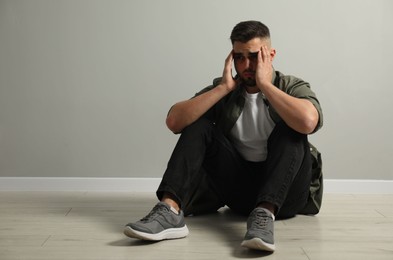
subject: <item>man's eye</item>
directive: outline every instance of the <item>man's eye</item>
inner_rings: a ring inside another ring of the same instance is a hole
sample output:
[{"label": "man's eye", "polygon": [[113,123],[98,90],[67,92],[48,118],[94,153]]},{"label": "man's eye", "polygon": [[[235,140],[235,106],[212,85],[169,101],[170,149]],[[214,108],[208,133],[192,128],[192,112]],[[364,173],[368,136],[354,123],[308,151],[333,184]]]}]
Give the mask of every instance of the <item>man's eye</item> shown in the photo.
[{"label": "man's eye", "polygon": [[243,56],[234,56],[234,61],[238,62],[239,61],[244,61],[245,59],[245,57]]},{"label": "man's eye", "polygon": [[258,53],[252,53],[254,54],[250,54],[249,57],[250,61],[256,61],[258,56]]}]

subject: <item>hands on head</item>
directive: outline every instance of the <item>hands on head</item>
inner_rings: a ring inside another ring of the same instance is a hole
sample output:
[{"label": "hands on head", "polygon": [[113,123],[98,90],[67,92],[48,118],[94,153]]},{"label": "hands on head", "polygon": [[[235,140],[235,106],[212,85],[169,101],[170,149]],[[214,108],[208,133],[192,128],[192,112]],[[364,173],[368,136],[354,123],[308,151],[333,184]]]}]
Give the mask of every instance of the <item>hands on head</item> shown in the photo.
[{"label": "hands on head", "polygon": [[[272,63],[275,53],[275,49],[269,49],[269,47],[263,44],[258,51],[253,52],[249,51],[245,53],[239,53],[241,54],[234,53],[234,50],[231,51],[225,60],[225,64],[223,72],[222,80],[221,84],[224,85],[229,92],[234,90],[238,86],[241,81],[248,80],[248,82],[252,82],[253,86],[249,83],[249,87],[257,87],[262,91],[264,84],[271,83],[273,71]],[[235,67],[238,77],[234,78],[232,72],[232,66],[235,62]],[[250,80],[250,73],[252,76],[251,81]],[[239,55],[238,61],[236,55]]]}]

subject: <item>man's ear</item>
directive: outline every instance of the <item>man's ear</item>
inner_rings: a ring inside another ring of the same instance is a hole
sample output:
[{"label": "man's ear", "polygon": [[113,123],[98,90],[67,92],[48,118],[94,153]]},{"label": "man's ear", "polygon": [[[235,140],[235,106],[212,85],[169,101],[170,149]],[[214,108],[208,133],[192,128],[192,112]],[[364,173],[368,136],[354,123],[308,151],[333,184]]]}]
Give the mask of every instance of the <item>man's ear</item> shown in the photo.
[{"label": "man's ear", "polygon": [[271,47],[270,52],[271,60],[273,61],[276,55],[276,49],[272,48]]}]

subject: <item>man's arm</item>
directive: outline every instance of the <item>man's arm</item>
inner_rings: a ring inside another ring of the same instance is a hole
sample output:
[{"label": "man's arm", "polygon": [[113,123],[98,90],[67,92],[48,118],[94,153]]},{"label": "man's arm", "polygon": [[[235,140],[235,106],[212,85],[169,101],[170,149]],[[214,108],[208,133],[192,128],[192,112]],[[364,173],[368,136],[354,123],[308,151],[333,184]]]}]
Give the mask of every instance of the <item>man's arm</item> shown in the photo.
[{"label": "man's arm", "polygon": [[187,126],[191,124],[201,117],[205,113],[213,106],[225,96],[236,88],[236,83],[232,76],[232,51],[226,59],[223,73],[223,77],[221,83],[216,87],[202,94],[191,99],[179,102],[173,105],[170,110],[167,116],[166,120],[166,124],[169,129],[174,133],[179,133]]},{"label": "man's arm", "polygon": [[319,115],[317,110],[309,100],[293,97],[273,85],[271,82],[273,70],[272,69],[272,61],[266,46],[263,46],[258,55],[258,62],[256,76],[257,87],[262,91],[270,103],[275,109],[280,116],[286,123],[290,127],[299,132],[305,134],[309,134],[313,132],[317,125],[319,120]]}]

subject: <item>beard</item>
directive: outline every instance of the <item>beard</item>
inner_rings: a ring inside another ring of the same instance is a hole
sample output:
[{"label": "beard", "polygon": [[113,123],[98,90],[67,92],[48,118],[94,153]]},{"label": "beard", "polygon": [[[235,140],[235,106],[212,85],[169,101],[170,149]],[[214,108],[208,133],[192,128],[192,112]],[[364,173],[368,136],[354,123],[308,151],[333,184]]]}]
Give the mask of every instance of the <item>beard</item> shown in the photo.
[{"label": "beard", "polygon": [[241,84],[242,85],[245,87],[256,87],[257,85],[257,81],[256,83],[255,77],[249,77],[251,76],[246,77],[242,75],[239,75]]},{"label": "beard", "polygon": [[[239,78],[241,85],[243,85],[245,87],[256,87],[255,71],[248,69],[244,70],[243,73],[239,73],[238,69],[235,66],[235,69],[237,73],[237,77]],[[248,76],[245,76],[246,75]]]},{"label": "beard", "polygon": [[[248,69],[244,70],[243,73],[240,73],[237,67],[235,65],[235,70],[237,74],[236,76],[240,82],[240,86],[241,85],[245,87],[256,87],[255,72],[254,70]],[[245,76],[246,75],[248,76]]]},{"label": "beard", "polygon": [[249,87],[256,87],[256,80],[254,78],[248,77],[247,78],[241,77],[241,80],[244,86]]}]

